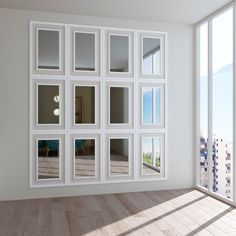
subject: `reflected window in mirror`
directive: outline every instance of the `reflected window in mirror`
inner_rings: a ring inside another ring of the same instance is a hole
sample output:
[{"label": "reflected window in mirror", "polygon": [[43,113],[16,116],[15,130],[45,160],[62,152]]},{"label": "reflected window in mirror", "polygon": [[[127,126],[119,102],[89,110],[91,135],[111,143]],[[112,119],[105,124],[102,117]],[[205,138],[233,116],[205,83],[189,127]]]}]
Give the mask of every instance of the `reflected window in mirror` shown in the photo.
[{"label": "reflected window in mirror", "polygon": [[128,124],[129,122],[129,88],[127,87],[110,87],[110,124]]},{"label": "reflected window in mirror", "polygon": [[94,71],[96,70],[95,59],[95,33],[75,32],[74,33],[74,48],[75,46],[74,53],[74,70],[77,71]]},{"label": "reflected window in mirror", "polygon": [[37,87],[38,96],[37,99],[37,108],[38,106],[37,117],[38,123],[39,125],[46,124],[59,124],[60,122],[60,86],[58,85],[42,85],[38,84]]},{"label": "reflected window in mirror", "polygon": [[38,56],[37,57],[37,69],[50,70],[59,70],[60,68],[60,31],[56,30],[37,29],[38,38],[37,41],[38,45],[37,52]]},{"label": "reflected window in mirror", "polygon": [[161,88],[159,87],[154,88],[150,87],[143,87],[142,90],[142,123],[146,125],[149,124],[161,125]]},{"label": "reflected window in mirror", "polygon": [[59,159],[60,155],[59,150],[60,150],[59,146],[60,144],[59,140],[55,139],[56,140],[50,140],[46,139],[44,140],[37,140],[37,147],[38,151],[37,160],[37,179],[40,180],[52,180],[59,179],[60,177],[60,168]]},{"label": "reflected window in mirror", "polygon": [[161,74],[161,40],[157,38],[143,37],[142,40],[142,74],[151,75]]},{"label": "reflected window in mirror", "polygon": [[143,175],[151,175],[160,173],[161,163],[161,137],[142,137],[142,171]]},{"label": "reflected window in mirror", "polygon": [[74,178],[87,177],[95,177],[95,139],[75,139],[74,142]]},{"label": "reflected window in mirror", "polygon": [[129,139],[113,138],[111,139],[110,140],[110,158],[109,175],[112,176],[125,176],[129,175]]},{"label": "reflected window in mirror", "polygon": [[95,124],[95,87],[93,86],[77,86],[77,84],[74,88],[75,92],[74,99],[74,120],[75,124]]},{"label": "reflected window in mirror", "polygon": [[129,71],[129,36],[119,35],[110,35],[110,61],[109,68],[110,68],[109,72],[128,73]]}]

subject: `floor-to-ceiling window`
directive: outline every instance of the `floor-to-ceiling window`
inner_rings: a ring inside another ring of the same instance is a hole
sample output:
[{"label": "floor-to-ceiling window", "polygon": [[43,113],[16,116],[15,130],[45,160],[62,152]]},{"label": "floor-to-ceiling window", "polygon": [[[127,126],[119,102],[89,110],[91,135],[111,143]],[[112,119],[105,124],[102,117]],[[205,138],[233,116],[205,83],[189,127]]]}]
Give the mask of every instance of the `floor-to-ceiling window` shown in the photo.
[{"label": "floor-to-ceiling window", "polygon": [[233,38],[234,22],[233,17],[234,11],[233,6],[209,18],[205,21],[197,26],[197,42],[198,47],[197,52],[198,58],[197,62],[198,98],[198,152],[197,157],[199,161],[198,175],[197,185],[228,199],[233,199],[233,132],[234,126],[233,122],[234,112],[233,106],[234,102],[233,97],[233,55],[234,47]]}]

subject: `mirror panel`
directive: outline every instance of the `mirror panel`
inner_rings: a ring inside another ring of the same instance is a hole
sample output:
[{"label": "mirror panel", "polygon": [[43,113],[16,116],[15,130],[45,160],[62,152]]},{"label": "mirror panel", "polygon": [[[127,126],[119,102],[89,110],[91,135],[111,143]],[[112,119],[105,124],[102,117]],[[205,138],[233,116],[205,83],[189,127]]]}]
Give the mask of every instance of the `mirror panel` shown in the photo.
[{"label": "mirror panel", "polygon": [[38,120],[38,124],[59,124],[60,120],[60,102],[59,85],[38,85],[38,99],[37,97],[38,103],[38,117],[37,115]]},{"label": "mirror panel", "polygon": [[38,60],[37,69],[55,70],[59,70],[59,38],[60,36],[59,31],[55,30],[48,30],[38,29]]},{"label": "mirror panel", "polygon": [[74,118],[75,124],[94,124],[95,122],[95,87],[93,86],[75,86],[75,98],[74,96],[75,101]]},{"label": "mirror panel", "polygon": [[37,168],[38,166],[37,173],[37,179],[40,180],[49,180],[58,179],[60,178],[59,157],[60,156],[59,151],[59,140],[54,139],[56,140],[38,140],[37,143],[38,147],[38,151],[37,164],[38,162]]},{"label": "mirror panel", "polygon": [[161,138],[159,137],[143,137],[142,140],[142,171],[143,175],[150,175],[160,173],[161,147]]},{"label": "mirror panel", "polygon": [[157,38],[153,38],[143,37],[142,46],[142,74],[151,75],[157,74],[161,74],[161,53],[160,48],[161,40]]},{"label": "mirror panel", "polygon": [[125,72],[129,72],[129,38],[128,36],[114,35],[110,35],[110,72],[120,72],[118,73]]},{"label": "mirror panel", "polygon": [[110,87],[110,123],[113,124],[125,124],[129,123],[129,88],[127,87]]},{"label": "mirror panel", "polygon": [[95,175],[95,139],[75,139],[74,142],[74,176],[75,178],[84,177],[94,177]]},{"label": "mirror panel", "polygon": [[118,139],[110,139],[110,160],[109,175],[112,176],[118,176],[129,175],[129,140],[127,139],[122,139],[116,138]]},{"label": "mirror panel", "polygon": [[74,38],[75,42],[75,50],[74,69],[77,71],[95,71],[95,34],[93,33],[89,33],[75,32]]}]

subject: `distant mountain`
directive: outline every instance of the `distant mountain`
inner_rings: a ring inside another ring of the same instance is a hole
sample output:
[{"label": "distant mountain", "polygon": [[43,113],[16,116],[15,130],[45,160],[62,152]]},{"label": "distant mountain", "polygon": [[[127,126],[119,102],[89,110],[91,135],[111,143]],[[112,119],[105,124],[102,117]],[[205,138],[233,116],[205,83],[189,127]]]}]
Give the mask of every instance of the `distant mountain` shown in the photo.
[{"label": "distant mountain", "polygon": [[232,71],[233,67],[233,65],[231,64],[229,64],[219,69],[216,73],[217,74],[227,73]]}]

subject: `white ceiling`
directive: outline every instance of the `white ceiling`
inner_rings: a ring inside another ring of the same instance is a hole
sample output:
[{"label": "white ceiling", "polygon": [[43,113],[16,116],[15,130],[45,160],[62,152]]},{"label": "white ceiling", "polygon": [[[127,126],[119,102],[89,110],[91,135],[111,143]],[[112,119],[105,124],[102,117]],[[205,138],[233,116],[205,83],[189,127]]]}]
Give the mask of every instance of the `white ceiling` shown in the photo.
[{"label": "white ceiling", "polygon": [[196,23],[208,15],[231,1],[232,0],[0,0],[0,8],[10,8],[30,10],[75,14],[94,16],[111,17],[136,20],[159,21],[178,23],[183,23],[192,24]]}]

